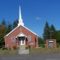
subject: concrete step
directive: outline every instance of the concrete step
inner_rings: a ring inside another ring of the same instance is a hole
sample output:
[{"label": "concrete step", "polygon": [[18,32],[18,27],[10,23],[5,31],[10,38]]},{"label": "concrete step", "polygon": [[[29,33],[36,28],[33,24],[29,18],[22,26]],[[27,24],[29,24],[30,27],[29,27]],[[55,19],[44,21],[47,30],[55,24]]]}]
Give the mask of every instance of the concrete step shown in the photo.
[{"label": "concrete step", "polygon": [[26,46],[24,45],[20,45],[19,49],[21,50],[22,48],[22,50],[26,49]]},{"label": "concrete step", "polygon": [[19,50],[19,54],[29,54],[29,49],[24,49],[26,50]]},{"label": "concrete step", "polygon": [[25,45],[21,45],[20,44],[18,53],[21,54],[29,54],[29,50],[28,48],[27,50]]}]

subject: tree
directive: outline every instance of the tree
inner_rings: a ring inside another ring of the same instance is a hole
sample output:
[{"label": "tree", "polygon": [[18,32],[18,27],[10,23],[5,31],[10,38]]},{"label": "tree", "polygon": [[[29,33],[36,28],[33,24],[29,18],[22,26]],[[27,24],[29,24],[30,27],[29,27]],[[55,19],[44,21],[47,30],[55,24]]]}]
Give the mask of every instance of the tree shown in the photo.
[{"label": "tree", "polygon": [[1,24],[6,26],[6,24],[5,19],[3,19]]},{"label": "tree", "polygon": [[2,20],[2,22],[0,26],[0,48],[4,46],[4,37],[6,33],[6,24],[5,20]]},{"label": "tree", "polygon": [[51,26],[51,31],[52,29],[55,33],[56,30],[53,24]]},{"label": "tree", "polygon": [[15,28],[17,26],[18,22],[18,20],[15,20],[13,23],[13,28]]},{"label": "tree", "polygon": [[57,43],[60,44],[60,30],[55,32],[57,33],[55,34]]},{"label": "tree", "polygon": [[5,44],[4,37],[6,34],[12,30],[12,24],[8,24],[8,27],[6,24],[5,20],[3,19],[0,25],[0,48],[2,48]]},{"label": "tree", "polygon": [[9,24],[7,28],[7,33],[9,33],[12,29],[12,24]]},{"label": "tree", "polygon": [[55,39],[56,37],[56,30],[54,26],[55,25],[51,25],[50,30],[50,34],[52,39]]},{"label": "tree", "polygon": [[44,38],[39,37],[38,39],[38,43],[40,47],[44,47],[44,43],[45,43],[43,39]]},{"label": "tree", "polygon": [[50,38],[50,28],[48,22],[46,22],[44,29],[43,37],[44,39],[45,40]]}]

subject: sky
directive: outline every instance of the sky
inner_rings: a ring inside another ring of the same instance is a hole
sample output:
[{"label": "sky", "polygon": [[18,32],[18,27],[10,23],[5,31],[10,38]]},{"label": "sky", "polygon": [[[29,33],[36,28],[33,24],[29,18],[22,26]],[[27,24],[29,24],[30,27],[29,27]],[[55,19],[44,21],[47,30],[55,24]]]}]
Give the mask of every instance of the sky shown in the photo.
[{"label": "sky", "polygon": [[25,26],[27,27],[36,33],[40,36],[44,35],[43,34],[44,26],[47,20],[50,26],[52,23],[58,31],[60,28],[60,0],[0,0],[0,21],[1,23],[2,19],[5,19],[7,23],[13,23],[14,20],[18,19],[19,15],[19,10],[18,12],[19,8],[19,4],[21,6],[22,10],[22,16]]}]

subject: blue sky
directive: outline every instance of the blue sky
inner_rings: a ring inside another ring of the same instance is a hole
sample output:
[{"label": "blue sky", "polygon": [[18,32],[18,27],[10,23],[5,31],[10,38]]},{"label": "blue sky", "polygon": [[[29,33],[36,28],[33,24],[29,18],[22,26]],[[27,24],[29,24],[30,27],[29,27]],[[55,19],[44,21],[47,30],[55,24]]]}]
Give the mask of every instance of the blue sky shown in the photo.
[{"label": "blue sky", "polygon": [[11,23],[15,20],[18,19],[18,14],[19,16],[18,12],[19,14],[18,8],[19,10],[19,5],[21,5],[22,9],[22,14],[23,20],[25,24],[25,26],[26,26],[35,32],[39,35],[42,36],[43,32],[43,29],[46,21],[49,21],[47,22],[51,25],[52,24],[54,24],[55,27],[58,31],[60,28],[60,0],[0,0],[0,23],[4,17],[6,21],[10,23]]}]

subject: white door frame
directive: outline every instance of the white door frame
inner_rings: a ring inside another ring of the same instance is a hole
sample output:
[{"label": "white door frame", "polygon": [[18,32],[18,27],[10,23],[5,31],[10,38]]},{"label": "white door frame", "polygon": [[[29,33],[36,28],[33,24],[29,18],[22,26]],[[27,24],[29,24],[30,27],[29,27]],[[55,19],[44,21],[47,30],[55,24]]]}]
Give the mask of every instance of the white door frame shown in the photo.
[{"label": "white door frame", "polygon": [[25,40],[20,40],[20,45],[25,45]]}]

